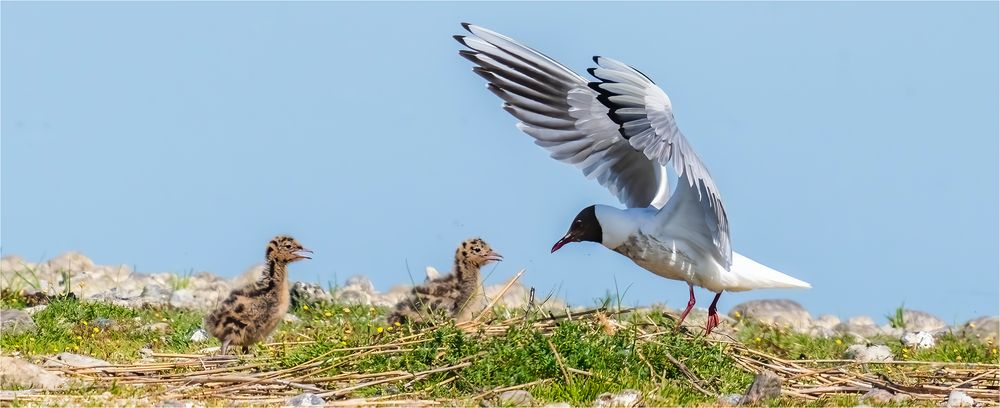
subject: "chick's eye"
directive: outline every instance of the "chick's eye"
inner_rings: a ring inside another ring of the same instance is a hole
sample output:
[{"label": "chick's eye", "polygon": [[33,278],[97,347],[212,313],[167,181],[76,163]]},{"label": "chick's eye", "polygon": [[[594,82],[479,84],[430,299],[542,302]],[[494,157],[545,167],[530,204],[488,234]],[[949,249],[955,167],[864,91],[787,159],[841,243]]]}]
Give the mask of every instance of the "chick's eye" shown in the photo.
[{"label": "chick's eye", "polygon": [[479,253],[480,252],[480,248],[477,247],[472,250],[476,253]]}]

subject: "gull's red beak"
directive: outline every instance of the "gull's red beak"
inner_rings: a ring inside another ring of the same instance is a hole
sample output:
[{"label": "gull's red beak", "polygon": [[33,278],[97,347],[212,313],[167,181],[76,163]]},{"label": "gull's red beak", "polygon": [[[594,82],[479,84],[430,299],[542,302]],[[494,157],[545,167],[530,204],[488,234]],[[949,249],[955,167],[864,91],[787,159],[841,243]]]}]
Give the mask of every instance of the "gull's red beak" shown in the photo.
[{"label": "gull's red beak", "polygon": [[554,253],[565,245],[571,242],[576,242],[576,240],[572,233],[568,233],[554,244],[551,250],[551,253]]}]

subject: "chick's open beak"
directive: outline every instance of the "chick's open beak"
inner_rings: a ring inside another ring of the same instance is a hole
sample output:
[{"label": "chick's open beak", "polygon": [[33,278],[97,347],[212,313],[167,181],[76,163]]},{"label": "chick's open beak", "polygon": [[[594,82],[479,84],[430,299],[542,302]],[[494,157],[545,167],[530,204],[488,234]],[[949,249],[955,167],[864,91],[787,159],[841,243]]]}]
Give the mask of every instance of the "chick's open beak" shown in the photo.
[{"label": "chick's open beak", "polygon": [[502,261],[503,259],[502,255],[492,251],[491,251],[486,255],[485,259],[489,261]]},{"label": "chick's open beak", "polygon": [[314,251],[307,249],[303,248],[296,251],[295,254],[298,258],[303,259],[311,259],[311,257],[303,254],[305,253],[312,254],[313,252]]}]

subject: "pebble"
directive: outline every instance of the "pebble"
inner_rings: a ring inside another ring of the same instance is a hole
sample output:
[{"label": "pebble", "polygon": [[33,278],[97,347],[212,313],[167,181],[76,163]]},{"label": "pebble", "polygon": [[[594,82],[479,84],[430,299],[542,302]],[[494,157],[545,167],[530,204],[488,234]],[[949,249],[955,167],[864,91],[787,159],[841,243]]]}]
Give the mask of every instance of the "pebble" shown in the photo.
[{"label": "pebble", "polygon": [[1000,316],[982,316],[971,320],[962,325],[959,331],[963,336],[977,338],[983,341],[991,340],[995,343],[1000,339]]},{"label": "pebble", "polygon": [[165,334],[170,332],[171,328],[169,324],[165,322],[158,322],[154,323],[148,324],[142,327],[143,330],[156,332],[160,333]]},{"label": "pebble", "polygon": [[41,304],[43,305],[38,305],[30,307],[29,307],[22,310],[30,316],[33,316],[38,313],[45,310],[48,306],[47,304]]},{"label": "pebble", "polygon": [[738,406],[742,404],[743,400],[743,395],[737,394],[726,394],[720,395],[717,399],[717,404],[724,406]]},{"label": "pebble", "polygon": [[905,330],[916,332],[922,331],[927,332],[934,332],[946,329],[948,326],[946,322],[939,318],[929,313],[922,311],[905,309],[903,312],[903,317],[905,326]]},{"label": "pebble", "polygon": [[943,406],[950,408],[965,407],[971,407],[975,406],[975,400],[967,394],[961,391],[957,390],[953,390],[949,395],[948,399]]},{"label": "pebble", "polygon": [[295,282],[291,287],[290,292],[292,303],[296,305],[311,305],[319,303],[327,303],[333,300],[332,296],[324,289],[318,285],[304,282]]},{"label": "pebble", "polygon": [[856,344],[849,347],[846,351],[845,356],[860,362],[887,361],[893,361],[893,356],[890,348],[884,345],[875,345],[869,346],[861,344]]},{"label": "pebble", "polygon": [[741,403],[748,404],[753,404],[762,400],[776,398],[780,396],[781,390],[781,378],[777,376],[774,372],[765,369],[756,375],[754,380],[742,398]]},{"label": "pebble", "polygon": [[594,404],[595,407],[604,408],[628,408],[641,406],[642,399],[642,395],[639,391],[632,389],[627,389],[615,394],[605,392],[595,399]]},{"label": "pebble", "polygon": [[325,401],[320,397],[311,393],[302,393],[285,401],[284,407],[320,407],[325,405]]},{"label": "pebble", "polygon": [[785,299],[769,299],[765,300],[755,300],[741,303],[737,305],[729,312],[729,316],[737,319],[741,318],[780,327],[787,327],[801,333],[808,332],[812,325],[810,313],[797,302]]},{"label": "pebble", "polygon": [[866,338],[881,334],[881,330],[869,316],[856,316],[848,319],[848,321],[837,324],[834,329],[840,333],[853,335],[862,338]]},{"label": "pebble", "polygon": [[913,332],[904,334],[901,338],[901,341],[904,346],[925,349],[934,347],[936,343],[935,339],[930,333],[923,331]]},{"label": "pebble", "polygon": [[66,367],[85,368],[110,366],[112,364],[107,361],[88,356],[72,353],[64,352],[58,354],[51,359],[47,360],[43,365],[45,367]]},{"label": "pebble", "polygon": [[893,393],[883,389],[876,388],[872,388],[871,390],[864,394],[859,397],[859,402],[863,403],[868,402],[883,403],[892,401],[894,397]]},{"label": "pebble", "polygon": [[568,403],[564,402],[555,402],[557,403],[552,403],[544,405],[542,408],[572,408],[572,405]]},{"label": "pebble", "polygon": [[525,406],[534,405],[535,401],[531,393],[525,390],[510,390],[502,393],[498,396],[498,400],[502,405]]},{"label": "pebble", "polygon": [[21,388],[39,388],[47,390],[52,390],[60,388],[66,384],[67,380],[56,373],[45,369],[22,359],[11,357],[0,357],[0,385],[7,386],[12,385]]},{"label": "pebble", "polygon": [[199,408],[206,406],[202,403],[198,402],[189,400],[164,400],[156,404],[153,408]]},{"label": "pebble", "polygon": [[21,310],[11,309],[0,310],[0,333],[7,335],[16,335],[37,330],[37,327],[32,319],[30,315]]},{"label": "pebble", "polygon": [[199,328],[193,332],[189,338],[193,342],[197,343],[206,341],[210,338],[209,334],[204,328]]}]

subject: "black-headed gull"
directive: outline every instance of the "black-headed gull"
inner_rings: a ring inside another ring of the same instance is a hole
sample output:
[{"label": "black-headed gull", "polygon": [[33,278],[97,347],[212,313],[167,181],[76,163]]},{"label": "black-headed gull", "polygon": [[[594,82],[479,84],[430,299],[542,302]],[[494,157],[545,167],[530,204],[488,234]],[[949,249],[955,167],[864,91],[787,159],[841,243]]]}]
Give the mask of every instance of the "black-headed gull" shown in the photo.
[{"label": "black-headed gull", "polygon": [[[809,284],[760,264],[731,250],[728,220],[719,191],[705,166],[677,126],[668,96],[646,76],[632,67],[606,57],[593,57],[598,66],[587,71],[598,80],[589,81],[548,57],[508,37],[481,27],[462,23],[472,35],[454,37],[469,49],[459,53],[477,65],[472,70],[488,81],[488,89],[504,101],[503,108],[519,120],[517,127],[535,139],[535,143],[551,152],[551,157],[578,167],[589,178],[594,178],[627,206],[624,210],[604,205],[594,205],[584,208],[573,221],[568,231],[552,248],[552,252],[571,242],[590,241],[599,243],[631,259],[640,266],[660,276],[688,282],[690,295],[689,301],[678,322],[678,328],[695,304],[694,285],[716,293],[709,309],[706,334],[718,325],[717,303],[723,291],[742,291],[761,288],[810,288]],[[669,161],[678,175],[678,185],[671,196],[666,168]]]}]

